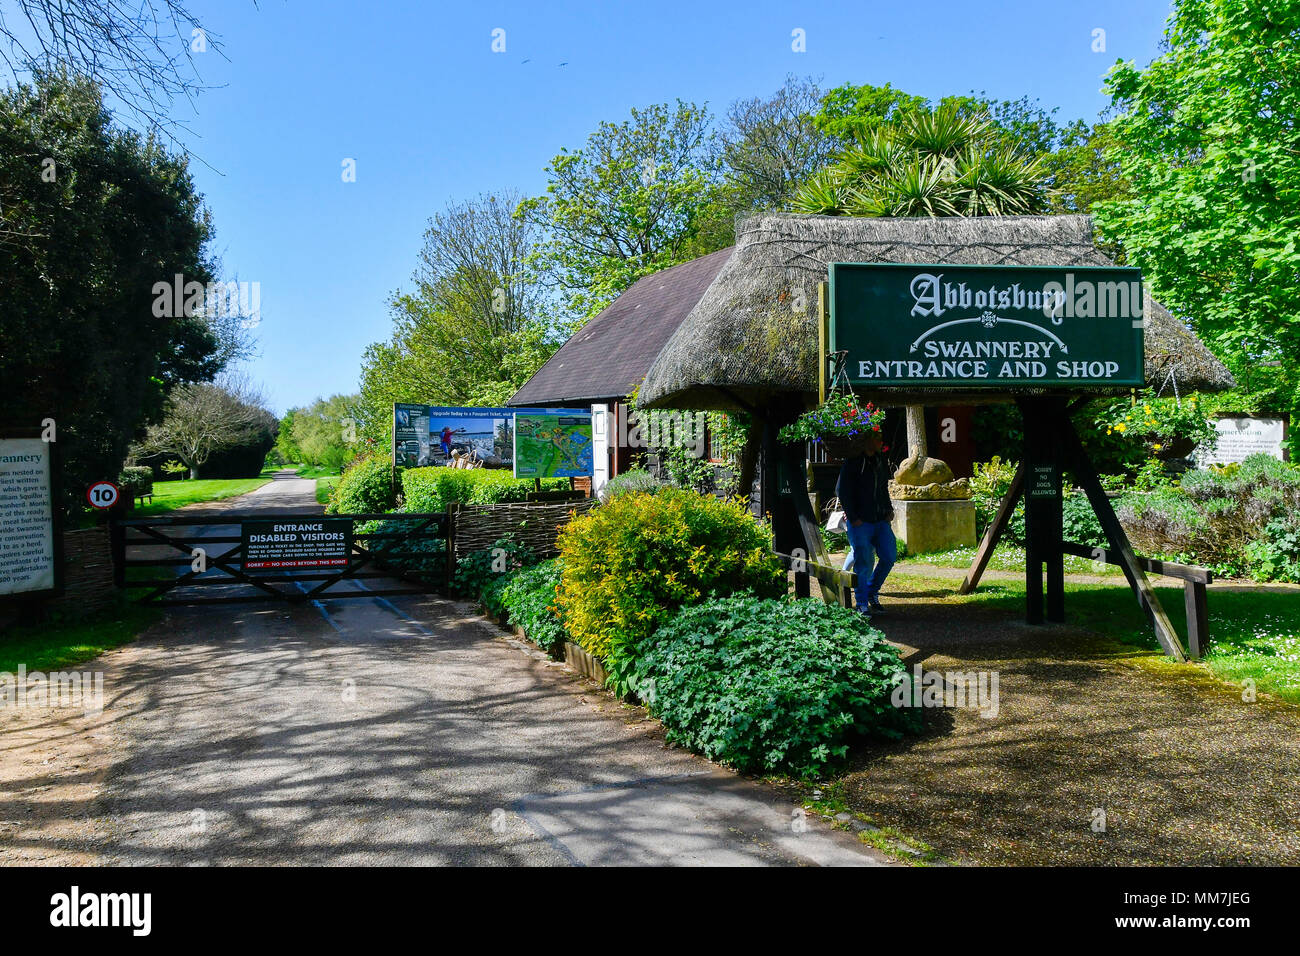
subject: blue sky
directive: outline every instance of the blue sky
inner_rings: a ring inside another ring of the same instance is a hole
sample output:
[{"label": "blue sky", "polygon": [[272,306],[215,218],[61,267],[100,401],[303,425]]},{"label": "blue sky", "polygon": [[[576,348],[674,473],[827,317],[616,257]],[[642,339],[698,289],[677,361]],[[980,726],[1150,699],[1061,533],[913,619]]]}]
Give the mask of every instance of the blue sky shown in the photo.
[{"label": "blue sky", "polygon": [[[979,5],[951,0],[790,4],[773,2],[555,2],[465,4],[283,0],[196,0],[192,8],[221,39],[228,61],[211,52],[197,57],[203,80],[217,87],[173,112],[190,126],[195,178],[215,217],[217,252],[228,276],[261,283],[260,355],[247,368],[278,412],[330,393],[355,391],[364,347],[389,335],[388,294],[409,284],[426,219],[449,201],[510,187],[531,194],[544,190],[543,167],[563,147],[578,148],[600,120],[623,120],[631,107],[680,98],[706,103],[718,114],[734,99],[773,92],[789,74],[821,76],[824,87],[847,82],[885,84],[930,97],[984,90],[997,98],[1036,97],[1061,118],[1094,117],[1106,104],[1100,77],[1119,57],[1145,63],[1156,55],[1169,5],[1165,0],[1007,0]],[[505,29],[506,53],[491,52],[493,28]],[[356,183],[341,181],[343,159],[356,159]],[[806,53],[790,49],[794,29],[805,31]],[[1093,30],[1105,29],[1106,52],[1093,52]]]}]

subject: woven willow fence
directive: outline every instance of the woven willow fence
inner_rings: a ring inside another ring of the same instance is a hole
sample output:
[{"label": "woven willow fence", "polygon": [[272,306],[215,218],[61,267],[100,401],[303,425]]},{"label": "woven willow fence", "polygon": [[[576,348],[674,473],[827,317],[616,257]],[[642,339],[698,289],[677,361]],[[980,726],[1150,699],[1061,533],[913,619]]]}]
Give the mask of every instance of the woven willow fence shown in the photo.
[{"label": "woven willow fence", "polygon": [[527,546],[540,556],[549,558],[557,554],[556,539],[559,530],[576,514],[585,513],[597,504],[597,499],[590,499],[552,503],[536,502],[519,502],[490,505],[453,505],[450,510],[451,522],[451,544],[456,560],[470,552],[490,549],[497,539],[509,536]]}]

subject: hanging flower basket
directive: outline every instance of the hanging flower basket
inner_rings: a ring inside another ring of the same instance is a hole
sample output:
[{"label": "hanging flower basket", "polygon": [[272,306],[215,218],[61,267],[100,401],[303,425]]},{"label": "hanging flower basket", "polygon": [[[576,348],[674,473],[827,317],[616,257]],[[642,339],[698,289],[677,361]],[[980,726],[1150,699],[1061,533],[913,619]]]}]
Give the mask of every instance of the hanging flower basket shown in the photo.
[{"label": "hanging flower basket", "polygon": [[821,441],[830,457],[840,459],[846,459],[865,455],[868,449],[869,436],[874,432],[860,432],[854,436],[845,438],[831,436],[823,437]]},{"label": "hanging flower basket", "polygon": [[842,459],[864,455],[871,435],[879,433],[885,417],[884,411],[869,403],[859,404],[852,392],[833,392],[822,405],[801,415],[797,420],[781,429],[779,439],[784,442],[821,441],[830,456]]}]

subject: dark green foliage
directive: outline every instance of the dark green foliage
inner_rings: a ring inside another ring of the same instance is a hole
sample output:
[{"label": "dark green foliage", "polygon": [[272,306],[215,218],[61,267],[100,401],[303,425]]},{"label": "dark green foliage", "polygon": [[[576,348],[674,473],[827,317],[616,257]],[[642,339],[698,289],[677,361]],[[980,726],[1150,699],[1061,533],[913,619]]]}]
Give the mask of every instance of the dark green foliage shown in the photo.
[{"label": "dark green foliage", "polygon": [[509,538],[502,538],[495,541],[492,548],[466,554],[458,560],[453,576],[453,591],[459,596],[478,600],[490,585],[506,579],[537,562],[537,556],[530,548]]},{"label": "dark green foliage", "polygon": [[385,512],[393,507],[395,498],[392,481],[391,465],[387,457],[376,454],[356,460],[343,474],[333,491],[326,512],[332,514],[356,514]]},{"label": "dark green foliage", "polygon": [[521,628],[529,639],[553,655],[562,648],[567,636],[556,603],[556,594],[562,571],[562,559],[557,558],[524,569],[508,579],[500,589],[499,602],[510,618],[510,623]]},{"label": "dark green foliage", "polygon": [[844,759],[853,735],[874,733],[897,738],[908,723],[891,702],[891,693],[904,674],[898,651],[856,611],[810,599],[796,600],[731,597],[684,608],[645,641],[632,678],[635,690],[668,729],[668,739],[745,772],[787,771],[806,777],[817,776]]},{"label": "dark green foliage", "polygon": [[171,281],[175,273],[204,284],[214,278],[214,266],[204,249],[211,236],[209,215],[191,180],[185,160],[114,126],[93,82],[62,74],[39,74],[35,86],[21,85],[0,92],[0,378],[8,386],[0,410],[0,424],[38,428],[44,418],[54,418],[65,472],[66,505],[77,508],[86,482],[116,476],[131,442],[143,425],[161,416],[165,391],[177,382],[210,379],[221,367],[218,338],[202,318],[155,316],[153,284]]}]

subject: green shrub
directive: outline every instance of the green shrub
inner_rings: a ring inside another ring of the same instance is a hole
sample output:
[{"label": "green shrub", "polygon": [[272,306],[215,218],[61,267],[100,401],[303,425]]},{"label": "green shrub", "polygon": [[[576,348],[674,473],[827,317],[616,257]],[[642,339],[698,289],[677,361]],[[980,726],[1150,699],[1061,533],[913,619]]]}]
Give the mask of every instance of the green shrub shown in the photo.
[{"label": "green shrub", "polygon": [[1091,547],[1108,548],[1106,536],[1086,494],[1080,490],[1065,488],[1062,502],[1063,534],[1065,540]]},{"label": "green shrub", "polygon": [[326,512],[332,514],[381,513],[393,509],[395,497],[392,481],[391,463],[387,457],[380,455],[371,455],[357,459],[345,470],[332,492]]},{"label": "green shrub", "polygon": [[[499,469],[458,469],[446,467],[425,467],[404,470],[401,475],[405,510],[412,512],[445,512],[452,502],[464,504],[492,504],[514,501],[523,501],[535,487],[533,479],[515,479],[510,471]],[[568,478],[542,479],[542,490],[567,490],[569,486]]]},{"label": "green shrub", "polygon": [[144,466],[124,466],[121,471],[118,478],[118,483],[122,489],[124,498],[132,502],[136,497],[152,493],[153,483],[153,473],[151,468]]},{"label": "green shrub", "polygon": [[559,614],[556,597],[563,569],[562,559],[557,558],[523,569],[507,580],[501,590],[501,603],[509,615],[511,623],[523,629],[527,638],[553,654],[563,647],[567,634]]},{"label": "green shrub", "polygon": [[486,588],[494,583],[536,563],[538,558],[533,551],[526,546],[510,538],[500,538],[495,541],[492,548],[468,553],[458,560],[453,574],[452,589],[458,596],[481,600]]},{"label": "green shrub", "polygon": [[642,469],[632,469],[610,479],[601,490],[599,496],[602,503],[608,502],[614,496],[629,492],[654,493],[666,485],[654,477],[649,471]]},{"label": "green shrub", "polygon": [[1250,575],[1258,580],[1300,583],[1300,514],[1292,513],[1272,519],[1263,529],[1259,538],[1246,546]]},{"label": "green shrub", "polygon": [[605,663],[615,692],[625,693],[638,642],[648,636],[679,607],[710,597],[742,592],[765,597],[784,593],[785,573],[772,551],[771,529],[755,520],[743,505],[682,489],[666,488],[655,494],[632,492],[615,496],[606,504],[574,519],[559,532],[558,545],[565,563],[557,601],[568,630],[578,644]]},{"label": "green shrub", "polygon": [[[994,456],[988,463],[974,463],[970,485],[972,492],[972,499],[976,509],[976,533],[981,539],[1010,487],[1018,466],[1015,461],[1004,461],[998,456]],[[1022,545],[1026,539],[1023,496],[1002,535],[1002,541]]]},{"label": "green shrub", "polygon": [[645,641],[634,667],[633,686],[668,730],[667,739],[747,772],[787,771],[806,777],[818,776],[845,757],[851,736],[869,732],[897,738],[909,722],[890,700],[893,689],[905,675],[898,651],[856,611],[814,600],[765,600],[737,596],[682,609]]}]

